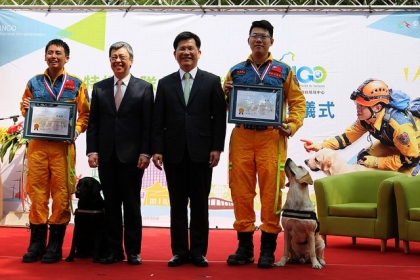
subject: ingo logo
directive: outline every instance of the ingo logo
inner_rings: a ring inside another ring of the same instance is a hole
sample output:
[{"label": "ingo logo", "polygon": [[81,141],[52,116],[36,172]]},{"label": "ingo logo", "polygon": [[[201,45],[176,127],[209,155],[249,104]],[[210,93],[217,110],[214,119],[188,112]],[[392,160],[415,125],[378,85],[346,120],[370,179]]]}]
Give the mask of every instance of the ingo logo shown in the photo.
[{"label": "ingo logo", "polygon": [[0,25],[0,31],[7,32],[13,32],[17,30],[16,26],[14,25]]},{"label": "ingo logo", "polygon": [[327,72],[326,71],[323,67],[319,66],[314,66],[316,67],[311,68],[307,66],[303,66],[298,68],[296,66],[292,66],[294,72],[295,72],[299,82],[302,83],[307,83],[312,82],[317,83],[321,83],[326,80],[327,76]]},{"label": "ingo logo", "polygon": [[[321,83],[326,80],[327,76],[327,72],[324,68],[320,66],[316,66],[312,68],[305,66],[298,68],[296,66],[292,66],[293,70],[295,73],[298,79],[299,83],[307,83],[312,82],[317,83]],[[293,62],[295,58],[295,54],[293,52],[289,52],[284,54],[283,55],[279,60],[282,61],[286,58],[290,59]]]}]

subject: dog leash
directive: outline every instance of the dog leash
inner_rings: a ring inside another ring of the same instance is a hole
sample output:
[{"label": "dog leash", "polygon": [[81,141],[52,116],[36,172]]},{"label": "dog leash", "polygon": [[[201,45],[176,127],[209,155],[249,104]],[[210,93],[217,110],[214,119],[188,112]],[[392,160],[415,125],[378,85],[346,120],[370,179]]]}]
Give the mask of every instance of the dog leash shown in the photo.
[{"label": "dog leash", "polygon": [[[285,167],[285,163],[282,163],[281,160],[281,141],[282,137],[280,136],[279,135],[278,148],[278,166],[277,170],[276,187],[276,197],[275,199],[274,212],[279,215],[282,210],[280,204],[280,207],[278,206],[279,202],[280,186],[280,181],[281,177],[280,175],[283,170],[284,173]],[[281,200],[280,203],[281,205]]]},{"label": "dog leash", "polygon": [[74,143],[69,145],[68,144],[66,149],[67,167],[67,182],[68,194],[69,206],[71,214],[74,215],[74,211],[71,197],[75,190],[74,191],[76,181],[76,177],[75,168],[73,168],[71,160],[71,149],[72,145],[74,145],[74,157],[76,157],[76,150],[75,145]]},{"label": "dog leash", "polygon": [[25,202],[25,200],[27,195],[26,191],[27,175],[28,171],[27,152],[27,148],[28,144],[26,144],[24,148],[23,156],[21,173],[20,178],[20,184],[19,191],[21,202],[22,208],[24,212],[26,211]]}]

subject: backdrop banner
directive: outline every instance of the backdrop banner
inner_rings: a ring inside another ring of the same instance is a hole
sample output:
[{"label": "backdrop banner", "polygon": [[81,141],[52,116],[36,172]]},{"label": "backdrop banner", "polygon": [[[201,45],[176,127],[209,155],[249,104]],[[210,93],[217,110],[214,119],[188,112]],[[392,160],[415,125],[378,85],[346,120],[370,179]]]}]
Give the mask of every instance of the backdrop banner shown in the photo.
[{"label": "backdrop banner", "polygon": [[[45,46],[50,39],[61,38],[70,45],[70,59],[66,66],[67,71],[80,77],[86,82],[90,94],[94,83],[112,75],[109,59],[109,46],[116,41],[127,41],[134,49],[134,62],[131,73],[135,76],[150,82],[156,87],[159,79],[177,70],[178,65],[174,57],[173,41],[177,34],[183,31],[191,31],[200,36],[202,54],[198,64],[199,68],[219,75],[223,80],[231,66],[246,59],[251,52],[247,42],[251,21],[266,19],[274,25],[274,43],[270,50],[275,58],[292,65],[307,101],[307,110],[304,125],[289,141],[288,156],[301,165],[314,154],[305,152],[301,138],[319,141],[342,133],[344,129],[357,119],[355,106],[349,95],[367,78],[381,78],[391,89],[399,89],[407,93],[413,98],[420,95],[420,63],[418,57],[420,46],[420,12],[327,12],[323,11],[255,12],[170,12],[69,10],[51,11],[30,11],[0,10],[0,76],[1,82],[0,127],[10,127],[14,122],[9,116],[20,115],[19,106],[27,81],[36,74],[43,73],[47,67],[44,57]],[[142,190],[142,213],[145,226],[169,226],[169,200],[164,173],[150,164],[144,175]],[[232,228],[234,219],[233,210],[228,182],[228,154],[230,134],[233,128],[233,124],[228,124],[225,150],[218,166],[214,170],[210,201],[210,228]],[[20,180],[23,156],[23,148],[9,165],[5,156],[1,171],[3,182],[3,214],[17,210],[28,210],[27,205],[21,203]],[[77,177],[92,176],[98,178],[97,170],[89,168],[85,152],[85,134],[77,139]],[[346,150],[336,151],[348,161],[353,163],[358,152],[369,143],[366,135]],[[255,208],[259,217],[260,204],[258,194],[255,200]],[[314,179],[325,177],[322,173],[311,172]],[[19,117],[18,122],[22,122],[24,117]]]}]

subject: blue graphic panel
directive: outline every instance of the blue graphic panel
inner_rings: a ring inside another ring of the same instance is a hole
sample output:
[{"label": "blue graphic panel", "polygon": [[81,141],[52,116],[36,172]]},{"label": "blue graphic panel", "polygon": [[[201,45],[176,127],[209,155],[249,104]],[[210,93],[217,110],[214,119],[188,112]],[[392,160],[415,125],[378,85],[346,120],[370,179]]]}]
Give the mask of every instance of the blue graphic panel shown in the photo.
[{"label": "blue graphic panel", "polygon": [[368,26],[370,28],[388,32],[420,39],[420,12],[414,13],[416,12],[395,12],[390,15],[385,17],[382,19],[375,22]]},{"label": "blue graphic panel", "polygon": [[0,10],[0,67],[10,62],[44,47],[51,39],[62,39],[69,36],[70,33],[56,27],[20,15],[9,11],[4,11]]}]

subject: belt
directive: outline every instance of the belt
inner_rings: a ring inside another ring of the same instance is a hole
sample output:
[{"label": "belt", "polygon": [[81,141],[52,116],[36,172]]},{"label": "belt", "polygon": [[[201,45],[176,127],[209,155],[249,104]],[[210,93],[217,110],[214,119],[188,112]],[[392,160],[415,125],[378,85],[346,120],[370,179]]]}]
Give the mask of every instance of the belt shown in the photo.
[{"label": "belt", "polygon": [[236,124],[235,127],[240,128],[242,127],[244,129],[251,130],[255,130],[259,131],[264,130],[271,129],[274,127],[272,126],[256,125],[240,124]]}]

